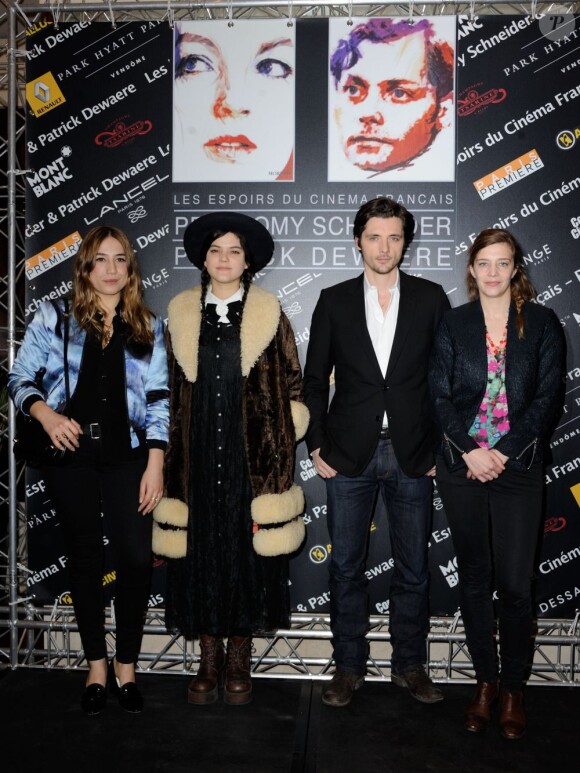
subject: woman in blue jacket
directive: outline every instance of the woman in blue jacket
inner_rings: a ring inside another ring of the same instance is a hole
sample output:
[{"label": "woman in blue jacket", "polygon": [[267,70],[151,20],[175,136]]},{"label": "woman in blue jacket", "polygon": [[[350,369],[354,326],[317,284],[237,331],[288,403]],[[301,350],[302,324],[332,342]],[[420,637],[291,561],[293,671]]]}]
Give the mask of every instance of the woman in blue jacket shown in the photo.
[{"label": "woman in blue jacket", "polygon": [[[465,713],[465,729],[476,734],[488,725],[492,703],[500,696],[500,730],[507,739],[519,739],[527,726],[521,692],[530,650],[533,614],[531,588],[535,555],[541,519],[543,479],[542,450],[551,433],[561,404],[565,343],[561,326],[553,311],[533,302],[535,292],[525,273],[521,249],[509,231],[488,228],[478,235],[469,251],[468,289],[471,302],[446,313],[435,337],[430,373],[430,387],[436,420],[440,430],[442,456],[437,459],[437,482],[451,530],[457,556],[460,585],[460,602],[467,642],[477,678],[476,692]],[[500,654],[499,665],[493,638],[494,620],[493,589],[498,593]]]},{"label": "woman in blue jacket", "polygon": [[[168,437],[168,373],[163,324],[145,307],[137,259],[125,234],[115,227],[99,226],[88,231],[75,257],[72,296],[69,315],[63,299],[41,305],[28,327],[9,379],[9,390],[16,407],[40,423],[56,449],[69,452],[63,465],[43,467],[46,485],[63,530],[74,609],[89,670],[81,704],[87,715],[99,714],[105,707],[107,682],[125,710],[136,714],[143,709],[143,699],[135,683],[135,664],[139,655],[152,566],[151,539],[152,511],[163,492],[163,456]],[[102,583],[103,567],[103,522],[116,564],[116,657],[107,664]],[[66,405],[63,331],[68,328],[67,356],[70,400]]]}]

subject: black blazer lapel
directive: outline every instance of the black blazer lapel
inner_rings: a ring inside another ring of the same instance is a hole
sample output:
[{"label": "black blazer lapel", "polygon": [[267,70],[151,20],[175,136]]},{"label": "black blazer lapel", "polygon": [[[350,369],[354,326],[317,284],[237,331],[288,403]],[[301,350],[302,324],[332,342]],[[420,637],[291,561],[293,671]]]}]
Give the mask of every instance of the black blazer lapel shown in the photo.
[{"label": "black blazer lapel", "polygon": [[399,287],[400,291],[399,306],[395,334],[386,374],[385,380],[388,381],[397,364],[399,358],[409,344],[408,337],[411,324],[416,307],[417,297],[413,283],[408,281],[408,277],[399,269]]}]

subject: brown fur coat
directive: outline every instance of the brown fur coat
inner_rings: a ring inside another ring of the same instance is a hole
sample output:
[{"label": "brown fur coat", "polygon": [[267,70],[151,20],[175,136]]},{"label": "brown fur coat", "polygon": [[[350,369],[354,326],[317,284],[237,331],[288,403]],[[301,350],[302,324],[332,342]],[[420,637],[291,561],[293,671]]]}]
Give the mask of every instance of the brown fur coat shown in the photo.
[{"label": "brown fur coat", "polygon": [[[294,552],[302,544],[305,529],[301,515],[304,508],[303,491],[294,482],[295,445],[305,434],[309,419],[308,411],[303,402],[302,379],[293,331],[275,296],[251,285],[244,308],[241,325],[241,370],[244,378],[243,397],[243,422],[248,468],[253,494],[251,513],[256,529],[253,540],[255,550],[259,555],[272,556]],[[174,558],[185,557],[189,499],[187,488],[190,455],[189,442],[192,390],[197,377],[199,337],[201,323],[200,286],[185,291],[173,298],[168,309],[171,403],[170,436],[165,465],[166,495],[154,511],[153,549],[156,554]]]}]

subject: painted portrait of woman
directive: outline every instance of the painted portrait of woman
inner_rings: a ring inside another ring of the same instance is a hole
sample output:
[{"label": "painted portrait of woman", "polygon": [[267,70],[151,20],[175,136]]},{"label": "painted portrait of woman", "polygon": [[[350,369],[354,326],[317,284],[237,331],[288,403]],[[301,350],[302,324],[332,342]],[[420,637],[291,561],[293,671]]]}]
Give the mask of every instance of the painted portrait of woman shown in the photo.
[{"label": "painted portrait of woman", "polygon": [[238,21],[231,27],[221,21],[175,23],[173,114],[173,182],[253,182],[292,181],[294,176],[294,120],[295,30],[284,22],[276,20]]}]

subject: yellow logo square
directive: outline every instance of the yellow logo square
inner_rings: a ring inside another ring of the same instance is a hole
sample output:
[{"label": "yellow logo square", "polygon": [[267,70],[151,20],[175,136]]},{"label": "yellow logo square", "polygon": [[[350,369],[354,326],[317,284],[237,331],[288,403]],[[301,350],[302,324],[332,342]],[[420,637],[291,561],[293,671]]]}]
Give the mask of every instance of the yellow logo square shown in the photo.
[{"label": "yellow logo square", "polygon": [[38,117],[63,104],[66,100],[54,78],[51,72],[47,72],[34,80],[26,84],[26,99],[34,114]]}]

